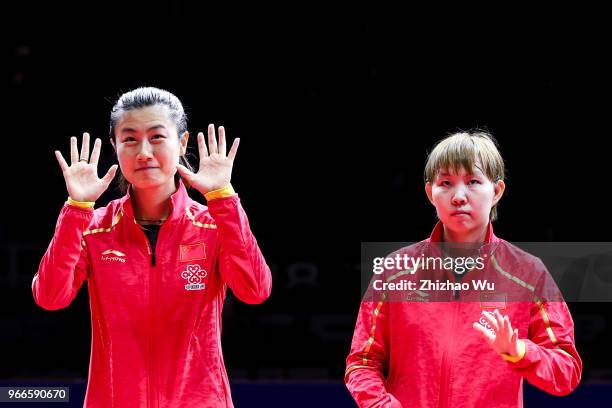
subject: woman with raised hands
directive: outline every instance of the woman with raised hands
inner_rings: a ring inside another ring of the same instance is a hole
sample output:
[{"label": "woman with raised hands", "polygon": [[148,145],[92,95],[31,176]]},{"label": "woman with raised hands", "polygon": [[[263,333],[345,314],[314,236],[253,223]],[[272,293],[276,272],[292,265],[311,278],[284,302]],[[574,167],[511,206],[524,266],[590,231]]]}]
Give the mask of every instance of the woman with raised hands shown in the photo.
[{"label": "woman with raised hands", "polygon": [[[102,178],[98,178],[97,169],[102,140],[96,138],[90,155],[90,135],[84,132],[80,153],[75,136],[70,139],[70,166],[59,151],[55,152],[66,183],[68,198],[60,213],[54,235],[34,278],[32,287],[35,302],[45,309],[54,310],[69,306],[84,281],[88,281],[92,326],[92,349],[85,407],[129,406],[166,407],[199,406],[233,406],[221,349],[221,314],[227,286],[244,302],[254,304],[264,301],[271,292],[271,273],[251,231],[243,208],[230,182],[239,139],[235,139],[227,153],[225,129],[218,127],[218,141],[213,124],[208,127],[208,148],[202,133],[198,134],[200,162],[196,172],[185,158],[189,136],[185,112],[179,99],[169,92],[155,88],[139,88],[121,95],[110,113],[110,140],[121,168],[119,184],[124,196],[94,210],[95,202],[109,186],[118,169],[114,164]],[[191,199],[186,192],[190,187],[198,190],[207,199],[207,207]]]}]

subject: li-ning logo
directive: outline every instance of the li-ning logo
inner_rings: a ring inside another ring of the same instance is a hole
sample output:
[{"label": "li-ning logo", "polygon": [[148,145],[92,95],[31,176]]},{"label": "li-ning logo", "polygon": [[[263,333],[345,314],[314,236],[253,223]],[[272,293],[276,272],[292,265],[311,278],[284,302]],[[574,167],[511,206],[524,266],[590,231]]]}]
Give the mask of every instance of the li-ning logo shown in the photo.
[{"label": "li-ning logo", "polygon": [[198,265],[194,264],[195,265],[188,265],[185,270],[181,272],[181,277],[187,280],[188,284],[184,286],[186,290],[201,290],[205,289],[205,283],[202,283],[203,278],[207,277],[207,272]]},{"label": "li-ning logo", "polygon": [[[113,261],[125,263],[126,261],[125,255],[126,257],[126,255],[121,252],[114,250],[110,249],[103,252],[101,258],[102,261]],[[113,255],[111,256],[108,255]]]}]

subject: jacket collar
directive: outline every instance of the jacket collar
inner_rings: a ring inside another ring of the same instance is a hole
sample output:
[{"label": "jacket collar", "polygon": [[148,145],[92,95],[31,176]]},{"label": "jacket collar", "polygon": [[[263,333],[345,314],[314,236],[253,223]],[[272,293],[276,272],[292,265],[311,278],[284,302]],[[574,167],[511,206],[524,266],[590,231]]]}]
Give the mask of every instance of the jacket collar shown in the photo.
[{"label": "jacket collar", "polygon": [[[190,199],[186,189],[181,179],[179,178],[177,189],[170,197],[171,203],[171,211],[166,221],[173,221],[179,219],[185,215],[185,210]],[[128,219],[134,220],[134,216],[133,205],[131,197],[131,192],[132,188],[130,184],[127,192],[120,200],[120,205]]]},{"label": "jacket collar", "polygon": [[[442,242],[443,236],[443,223],[440,221],[438,221],[433,230],[428,240],[430,242]],[[496,243],[501,240],[494,234],[493,229],[492,222],[489,221],[487,228],[487,230],[483,244],[487,244]]]}]

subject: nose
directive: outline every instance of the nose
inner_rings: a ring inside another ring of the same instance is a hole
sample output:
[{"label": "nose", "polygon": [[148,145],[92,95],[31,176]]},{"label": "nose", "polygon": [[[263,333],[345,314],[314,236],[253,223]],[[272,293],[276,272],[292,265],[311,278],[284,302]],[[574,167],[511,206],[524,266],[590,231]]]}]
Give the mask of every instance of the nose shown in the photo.
[{"label": "nose", "polygon": [[146,161],[151,160],[152,156],[152,147],[148,140],[145,138],[140,145],[138,152],[136,157],[138,161]]},{"label": "nose", "polygon": [[458,184],[454,190],[453,193],[452,200],[452,204],[456,206],[460,206],[466,203],[467,201],[467,197],[466,193],[467,187],[462,184]]}]

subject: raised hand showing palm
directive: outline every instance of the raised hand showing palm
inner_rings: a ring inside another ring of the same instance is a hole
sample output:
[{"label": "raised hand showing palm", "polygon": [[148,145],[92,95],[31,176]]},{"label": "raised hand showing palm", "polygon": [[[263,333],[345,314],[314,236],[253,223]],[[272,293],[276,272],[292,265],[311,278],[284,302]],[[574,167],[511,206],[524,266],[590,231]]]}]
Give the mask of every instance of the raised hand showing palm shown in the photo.
[{"label": "raised hand showing palm", "polygon": [[208,128],[208,150],[204,139],[204,135],[200,132],[197,137],[199,150],[200,161],[197,173],[192,172],[184,166],[179,164],[177,168],[181,175],[186,178],[191,185],[203,194],[224,187],[230,183],[233,164],[237,151],[240,139],[236,138],[233,143],[228,154],[226,154],[226,143],[225,130],[223,126],[219,126],[219,141],[218,146],[215,136],[215,130],[214,125],[210,124]]},{"label": "raised hand showing palm", "polygon": [[62,171],[70,198],[77,201],[96,201],[107,188],[117,172],[118,165],[112,165],[102,179],[98,178],[97,171],[98,160],[100,155],[101,145],[101,140],[96,138],[91,156],[89,156],[89,149],[90,135],[84,132],[82,140],[82,148],[79,156],[76,137],[71,137],[70,141],[71,147],[71,165],[69,166],[59,151],[55,151],[55,155]]}]

